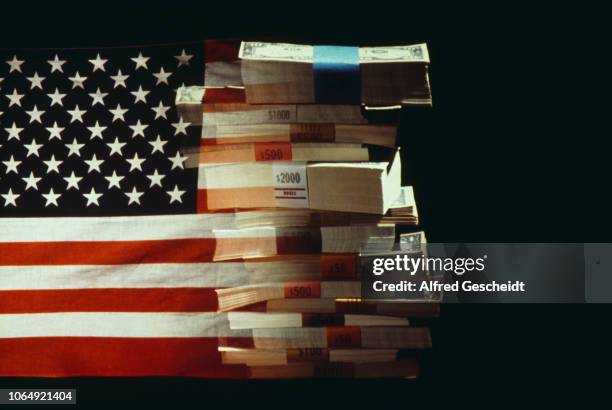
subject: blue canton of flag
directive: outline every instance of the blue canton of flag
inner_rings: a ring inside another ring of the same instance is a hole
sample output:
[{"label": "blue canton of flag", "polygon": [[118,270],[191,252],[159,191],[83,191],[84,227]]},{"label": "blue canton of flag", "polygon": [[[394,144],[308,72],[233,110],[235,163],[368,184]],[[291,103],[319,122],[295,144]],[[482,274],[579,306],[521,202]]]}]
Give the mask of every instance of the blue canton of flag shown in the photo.
[{"label": "blue canton of flag", "polygon": [[187,168],[179,146],[199,142],[199,130],[177,116],[174,100],[175,92],[180,85],[200,85],[203,80],[203,43],[94,49],[44,50],[0,50],[0,215],[5,216],[79,216],[190,213],[195,211],[197,170]]}]

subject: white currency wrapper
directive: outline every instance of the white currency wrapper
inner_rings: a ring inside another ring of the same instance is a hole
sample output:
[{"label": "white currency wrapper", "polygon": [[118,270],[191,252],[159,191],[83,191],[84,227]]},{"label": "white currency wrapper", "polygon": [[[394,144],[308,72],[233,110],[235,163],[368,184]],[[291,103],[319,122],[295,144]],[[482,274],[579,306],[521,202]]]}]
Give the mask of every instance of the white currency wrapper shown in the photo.
[{"label": "white currency wrapper", "polygon": [[306,167],[306,162],[290,162],[286,163],[280,162],[274,162],[273,167],[273,184],[275,191],[275,198],[276,206],[280,207],[301,208],[308,208],[309,204],[308,197],[308,189]]}]

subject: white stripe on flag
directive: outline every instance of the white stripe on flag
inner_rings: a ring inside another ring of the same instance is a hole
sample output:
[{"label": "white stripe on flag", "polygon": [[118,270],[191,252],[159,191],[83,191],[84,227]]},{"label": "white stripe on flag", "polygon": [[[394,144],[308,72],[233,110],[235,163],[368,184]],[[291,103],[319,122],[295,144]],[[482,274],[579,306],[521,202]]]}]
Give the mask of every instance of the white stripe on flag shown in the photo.
[{"label": "white stripe on flag", "polygon": [[[0,266],[0,290],[81,289],[110,288],[177,288],[181,287],[200,288],[211,288],[240,286],[248,283],[248,271],[245,263],[239,262],[220,263],[176,264],[177,263],[159,264],[95,265],[53,266]],[[260,263],[262,270],[270,263]]]},{"label": "white stripe on flag", "polygon": [[173,337],[250,337],[251,333],[247,331],[238,331],[230,330],[227,315],[223,313],[134,313],[116,312],[74,313],[11,314],[0,314],[0,338],[51,337],[133,337],[150,338]]},{"label": "white stripe on flag", "polygon": [[218,218],[228,218],[223,214],[216,216],[201,214],[187,215],[153,216],[116,217],[71,218],[10,218],[2,220],[2,228],[0,232],[0,243],[17,242],[49,242],[72,241],[124,241],[202,238],[263,237],[274,237],[284,230],[272,227],[235,229],[210,229],[212,221],[216,221],[213,225],[218,226]]}]

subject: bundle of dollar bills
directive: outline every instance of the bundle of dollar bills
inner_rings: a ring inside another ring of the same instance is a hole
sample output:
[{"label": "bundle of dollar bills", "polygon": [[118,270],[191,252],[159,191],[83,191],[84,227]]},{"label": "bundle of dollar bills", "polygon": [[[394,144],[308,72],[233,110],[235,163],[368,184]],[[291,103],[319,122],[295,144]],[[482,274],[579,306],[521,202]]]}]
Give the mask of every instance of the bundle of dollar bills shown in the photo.
[{"label": "bundle of dollar bills", "polygon": [[[215,286],[215,317],[222,364],[229,366],[245,366],[251,378],[353,377],[358,378],[412,378],[418,376],[417,352],[432,346],[426,320],[438,315],[438,304],[421,301],[394,302],[364,300],[360,253],[366,243],[391,250],[403,228],[418,225],[418,215],[413,188],[401,184],[401,154],[396,141],[400,110],[432,105],[428,74],[429,57],[426,45],[375,47],[341,47],[207,40],[204,86],[179,87],[175,98],[178,112],[188,122],[202,127],[199,147],[184,147],[188,166],[198,169],[198,226],[209,226],[211,231],[200,235],[212,239],[209,262],[201,265]],[[422,231],[410,235],[425,243]]]},{"label": "bundle of dollar bills", "polygon": [[[206,87],[244,86],[246,93],[246,101],[252,104],[283,103],[318,103],[318,66],[336,63],[333,70],[342,65],[356,67],[349,72],[346,79],[335,75],[324,85],[331,88],[331,92],[347,91],[341,88],[346,83],[355,83],[357,91],[333,97],[336,101],[344,101],[355,95],[361,96],[359,103],[369,105],[386,105],[409,104],[429,106],[432,102],[428,73],[429,53],[426,44],[373,47],[323,47],[310,45],[245,41],[240,43],[229,41],[209,41],[206,46],[211,55],[207,60],[207,70]],[[339,56],[334,59],[334,52]]]},{"label": "bundle of dollar bills", "polygon": [[[317,99],[316,68],[317,48],[309,45],[254,42],[242,42],[240,50],[241,72],[248,103],[315,103]],[[431,98],[427,70],[429,59],[426,44],[407,46],[379,47],[361,47],[356,50],[356,65],[360,68],[357,73],[362,104],[402,104],[431,105]],[[332,83],[325,86],[332,86],[336,84]],[[341,102],[342,96],[337,96]]]}]

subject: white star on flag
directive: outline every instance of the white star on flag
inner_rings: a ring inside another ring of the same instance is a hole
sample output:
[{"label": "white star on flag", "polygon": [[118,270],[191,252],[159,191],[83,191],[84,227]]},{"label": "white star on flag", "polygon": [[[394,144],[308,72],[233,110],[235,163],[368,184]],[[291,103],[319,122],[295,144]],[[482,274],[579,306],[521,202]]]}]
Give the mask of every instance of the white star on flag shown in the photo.
[{"label": "white star on flag", "polygon": [[92,106],[94,106],[99,103],[99,104],[104,106],[104,101],[103,99],[109,94],[107,93],[103,93],[100,91],[100,87],[98,87],[95,93],[89,93],[89,95],[92,99]]},{"label": "white star on flag", "polygon": [[55,155],[52,155],[50,160],[44,161],[42,161],[46,164],[47,168],[47,174],[49,174],[52,172],[58,173],[59,175],[59,167],[63,162],[64,161],[59,161],[55,159]]},{"label": "white star on flag", "polygon": [[52,106],[55,104],[62,106],[63,106],[63,98],[67,95],[65,94],[59,93],[59,91],[57,87],[56,86],[55,92],[47,95],[51,100],[50,106]]},{"label": "white star on flag", "polygon": [[104,160],[98,159],[97,158],[96,154],[94,154],[90,160],[85,160],[85,163],[89,166],[88,173],[93,173],[91,172],[95,171],[99,173],[101,172],[100,167]]},{"label": "white star on flag", "polygon": [[14,89],[12,94],[10,94],[4,95],[10,100],[9,107],[10,107],[14,105],[21,107],[21,100],[24,96],[24,94],[18,94],[16,89]]},{"label": "white star on flag", "polygon": [[59,60],[58,56],[56,53],[55,56],[53,60],[47,60],[47,64],[51,65],[51,70],[50,72],[52,73],[56,71],[63,73],[62,65],[66,63],[66,60]]},{"label": "white star on flag", "polygon": [[85,145],[86,144],[79,144],[77,141],[76,136],[71,144],[65,144],[66,146],[69,150],[68,157],[72,155],[79,157],[81,156],[80,151]]},{"label": "white star on flag", "polygon": [[147,103],[146,99],[147,93],[148,95],[150,91],[142,89],[142,86],[139,86],[138,90],[130,93],[135,96],[135,100],[134,103],[138,103],[140,101],[146,104]]},{"label": "white star on flag", "polygon": [[105,72],[105,69],[104,64],[109,60],[105,59],[101,59],[100,54],[99,52],[96,57],[96,59],[90,59],[89,61],[93,66],[92,72],[93,71],[94,72],[98,70]]},{"label": "white star on flag", "polygon": [[126,159],[126,160],[130,165],[130,172],[136,170],[142,171],[142,163],[146,160],[143,158],[139,158],[137,153],[130,159]]},{"label": "white star on flag", "polygon": [[44,81],[45,77],[40,77],[36,71],[32,77],[27,77],[28,81],[30,81],[31,85],[30,89],[38,88],[43,89],[42,82]]},{"label": "white star on flag", "polygon": [[124,109],[119,105],[121,104],[117,104],[117,108],[109,110],[113,115],[113,119],[112,120],[113,122],[117,120],[125,121],[124,115],[128,110],[129,109]]},{"label": "white star on flag", "polygon": [[153,75],[157,80],[156,85],[163,83],[168,85],[168,77],[173,74],[170,72],[165,72],[163,68],[164,67],[161,67],[159,72],[155,73],[153,73]]},{"label": "white star on flag", "polygon": [[73,83],[72,89],[79,88],[84,89],[84,81],[86,81],[87,77],[81,77],[78,71],[77,71],[74,77],[68,77]]},{"label": "white star on flag", "polygon": [[99,201],[98,203],[99,198],[103,195],[102,193],[98,194],[93,187],[91,189],[90,193],[83,193],[83,196],[87,199],[87,203],[86,206],[94,205],[99,206]]},{"label": "white star on flag", "polygon": [[156,152],[164,153],[163,152],[163,148],[165,144],[166,146],[166,141],[161,140],[161,137],[158,135],[155,141],[148,141],[149,144],[153,147],[152,154]]},{"label": "white star on flag", "polygon": [[108,189],[115,187],[121,190],[120,183],[124,178],[124,176],[118,176],[115,170],[113,173],[111,176],[105,176],[104,178],[108,181],[109,185],[108,184]]},{"label": "white star on flag", "polygon": [[139,135],[143,137],[145,137],[144,130],[149,126],[145,124],[141,124],[140,120],[138,120],[136,124],[132,125],[129,125],[129,128],[132,129],[133,133],[132,134],[132,138],[134,138]]},{"label": "white star on flag", "polygon": [[128,79],[129,75],[123,75],[120,69],[118,69],[118,73],[114,76],[110,76],[111,80],[112,78],[114,82],[113,88],[117,88],[117,87],[121,86],[125,88],[127,87],[125,81]]},{"label": "white star on flag", "polygon": [[67,183],[68,184],[66,189],[68,190],[72,188],[72,189],[76,189],[78,191],[80,189],[78,183],[84,178],[82,177],[78,177],[76,176],[74,171],[72,171],[71,175],[68,177],[63,177],[63,178]]},{"label": "white star on flag", "polygon": [[67,112],[71,115],[71,119],[70,122],[83,122],[83,115],[87,112],[85,111],[80,109],[78,105],[76,105],[74,110],[67,110]]},{"label": "white star on flag", "polygon": [[168,159],[172,162],[172,169],[178,168],[183,169],[184,169],[184,162],[187,158],[180,155],[180,152],[177,152],[175,156]]},{"label": "white star on flag", "polygon": [[11,60],[5,62],[10,66],[10,70],[9,73],[12,73],[13,71],[17,71],[21,73],[21,65],[26,61],[24,60],[19,60],[15,54]]},{"label": "white star on flag", "polygon": [[43,144],[37,144],[35,139],[34,138],[30,144],[24,144],[24,146],[29,151],[27,152],[26,157],[34,156],[38,157],[39,155],[39,151]]},{"label": "white star on flag", "polygon": [[151,107],[151,108],[155,113],[155,119],[160,118],[160,117],[166,119],[167,119],[166,114],[166,112],[171,108],[168,106],[164,106],[161,101],[160,101],[157,107]]},{"label": "white star on flag", "polygon": [[38,110],[37,106],[35,104],[32,110],[26,110],[26,112],[30,117],[29,123],[37,122],[42,123],[41,116],[46,112],[43,110]]},{"label": "white star on flag", "polygon": [[121,149],[127,144],[125,143],[120,143],[118,137],[115,137],[115,141],[111,143],[107,143],[106,145],[111,149],[109,156],[112,156],[113,154],[117,154],[121,157],[123,155]]},{"label": "white star on flag", "polygon": [[16,201],[20,196],[20,194],[14,194],[11,187],[9,190],[7,194],[2,194],[3,199],[4,197],[5,202],[4,207],[11,205],[16,207],[17,205]]},{"label": "white star on flag", "polygon": [[100,126],[98,121],[96,121],[94,126],[86,128],[91,132],[90,139],[98,138],[103,139],[102,132],[108,127],[104,126]]},{"label": "white star on flag", "polygon": [[135,70],[139,69],[140,68],[148,69],[147,65],[147,61],[151,58],[147,57],[144,57],[141,51],[138,56],[130,59],[135,62]]},{"label": "white star on flag", "polygon": [[17,127],[15,123],[14,122],[10,128],[3,128],[8,132],[8,136],[7,140],[16,139],[16,140],[20,140],[19,133],[25,129]]},{"label": "white star on flag", "polygon": [[175,132],[174,135],[178,135],[183,134],[187,135],[187,127],[192,124],[188,122],[184,122],[182,117],[179,117],[179,122],[171,124],[175,128]]},{"label": "white star on flag", "polygon": [[58,202],[57,201],[61,194],[56,194],[53,189],[52,187],[49,192],[46,194],[42,194],[42,195],[46,200],[45,207],[47,207],[51,205],[58,206]]},{"label": "white star on flag", "polygon": [[155,169],[153,174],[150,174],[146,175],[149,180],[150,178],[150,188],[157,185],[157,186],[162,187],[162,179],[166,176],[158,173],[157,169]]},{"label": "white star on flag", "polygon": [[179,190],[177,185],[176,184],[173,191],[166,191],[167,194],[170,195],[170,203],[177,202],[182,203],[182,196],[186,191]]},{"label": "white star on flag", "polygon": [[9,161],[3,161],[6,167],[6,174],[13,172],[17,174],[18,174],[18,166],[23,162],[21,161],[17,161],[15,160],[13,155],[12,154]]},{"label": "white star on flag", "polygon": [[133,192],[126,192],[125,195],[128,196],[129,200],[128,205],[130,205],[133,203],[140,205],[140,198],[143,194],[142,192],[138,192],[135,186],[132,191]]},{"label": "white star on flag", "polygon": [[182,66],[183,65],[189,66],[190,65],[189,61],[192,57],[193,59],[193,55],[186,54],[186,53],[185,49],[182,49],[181,54],[177,56],[173,56],[178,60],[178,67]]},{"label": "white star on flag", "polygon": [[25,190],[31,189],[38,190],[38,185],[39,181],[43,178],[39,177],[35,177],[34,173],[31,171],[29,176],[27,177],[22,177],[23,181],[27,184]]},{"label": "white star on flag", "polygon": [[50,140],[54,138],[60,139],[61,141],[61,132],[66,128],[62,127],[58,127],[57,122],[53,122],[53,127],[46,127],[46,130],[50,132],[49,140],[50,138]]}]

